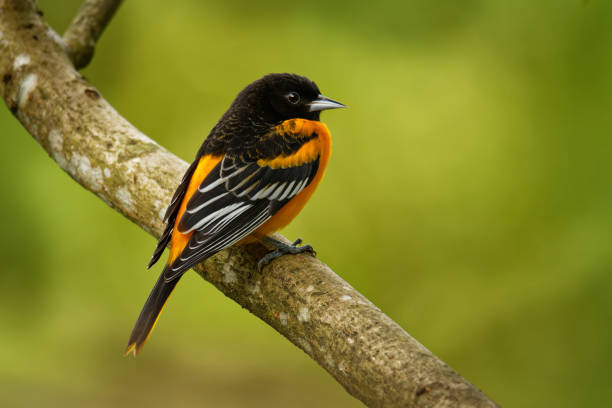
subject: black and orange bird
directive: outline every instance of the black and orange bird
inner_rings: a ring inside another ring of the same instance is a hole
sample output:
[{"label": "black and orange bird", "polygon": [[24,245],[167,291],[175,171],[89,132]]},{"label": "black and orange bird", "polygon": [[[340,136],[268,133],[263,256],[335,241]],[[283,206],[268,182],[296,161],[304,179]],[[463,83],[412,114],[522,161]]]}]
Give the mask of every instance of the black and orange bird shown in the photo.
[{"label": "black and orange bird", "polygon": [[312,251],[310,245],[298,246],[300,240],[289,246],[268,236],[287,225],[302,209],[322,179],[331,153],[331,138],[327,126],[319,121],[321,111],[345,106],[322,95],[314,82],[304,77],[293,74],[269,74],[254,82],[241,91],[204,141],[178,187],[165,214],[164,220],[167,224],[150,261],[149,268],[157,262],[165,248],[170,244],[169,258],[142,310],[131,334],[125,354],[140,352],[154,327],[165,304],[180,278],[187,270],[225,248],[254,239],[262,240],[276,248],[260,261],[260,266],[284,254]]}]

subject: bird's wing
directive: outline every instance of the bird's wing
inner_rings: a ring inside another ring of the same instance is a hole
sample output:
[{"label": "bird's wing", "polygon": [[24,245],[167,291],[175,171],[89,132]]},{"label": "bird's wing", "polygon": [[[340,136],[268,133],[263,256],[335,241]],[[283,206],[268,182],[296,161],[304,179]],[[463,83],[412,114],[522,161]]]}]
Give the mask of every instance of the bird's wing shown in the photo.
[{"label": "bird's wing", "polygon": [[181,253],[166,271],[165,279],[170,280],[215,253],[237,242],[255,230],[269,219],[290,200],[302,191],[314,178],[319,167],[319,157],[286,167],[270,167],[261,162],[247,161],[226,156],[221,160],[205,178],[189,201],[178,225],[178,231],[183,234],[192,233],[189,241]]},{"label": "bird's wing", "polygon": [[171,239],[173,229],[178,211],[187,191],[191,179],[200,161],[194,160],[185,173],[180,184],[179,184],[165,213],[163,221],[167,223],[163,232],[159,239],[151,259],[148,265],[148,269],[156,263],[167,246]]}]

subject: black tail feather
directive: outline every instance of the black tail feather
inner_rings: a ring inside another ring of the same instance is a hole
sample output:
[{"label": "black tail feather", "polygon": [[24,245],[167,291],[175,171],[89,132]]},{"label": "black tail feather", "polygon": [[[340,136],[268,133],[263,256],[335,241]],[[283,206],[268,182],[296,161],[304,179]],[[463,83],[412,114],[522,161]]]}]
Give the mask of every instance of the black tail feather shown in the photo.
[{"label": "black tail feather", "polygon": [[165,269],[169,267],[166,266],[158,279],[147,300],[139,316],[131,334],[128,344],[125,351],[125,356],[132,352],[136,355],[139,354],[152,331],[166,303],[168,298],[174,289],[179,280],[181,275],[170,281],[164,280],[164,275]]}]

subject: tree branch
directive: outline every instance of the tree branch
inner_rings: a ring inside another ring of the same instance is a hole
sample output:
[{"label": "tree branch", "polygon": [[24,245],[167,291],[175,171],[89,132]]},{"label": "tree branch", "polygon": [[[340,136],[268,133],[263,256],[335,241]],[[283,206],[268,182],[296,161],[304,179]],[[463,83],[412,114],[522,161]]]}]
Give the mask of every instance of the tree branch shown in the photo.
[{"label": "tree branch", "polygon": [[68,53],[76,69],[81,69],[88,65],[93,56],[96,43],[107,25],[122,2],[122,0],[85,0],[77,14],[64,34],[63,38],[66,44]]},{"label": "tree branch", "polygon": [[[368,300],[321,262],[309,256],[284,256],[273,262],[262,272],[257,272],[256,261],[267,250],[258,243],[223,251],[197,267],[196,271],[225,294],[266,322],[315,360],[354,396],[371,407],[494,407],[494,403],[426,349]],[[116,112],[92,85],[75,70],[62,41],[41,19],[32,0],[0,0],[0,92],[10,110],[64,171],[79,183],[155,237],[161,233],[163,212],[187,164],[141,133]],[[89,41],[101,33],[100,28],[95,35],[87,34]]]}]

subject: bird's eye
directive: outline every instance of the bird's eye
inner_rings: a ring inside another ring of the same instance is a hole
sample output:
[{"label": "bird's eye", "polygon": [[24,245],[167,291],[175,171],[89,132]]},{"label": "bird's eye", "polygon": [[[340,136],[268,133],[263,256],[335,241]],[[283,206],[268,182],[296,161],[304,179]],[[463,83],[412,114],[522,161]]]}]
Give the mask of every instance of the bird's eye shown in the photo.
[{"label": "bird's eye", "polygon": [[300,96],[298,93],[294,92],[291,92],[286,95],[286,99],[287,99],[289,103],[293,104],[297,104],[300,100]]}]

